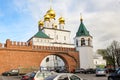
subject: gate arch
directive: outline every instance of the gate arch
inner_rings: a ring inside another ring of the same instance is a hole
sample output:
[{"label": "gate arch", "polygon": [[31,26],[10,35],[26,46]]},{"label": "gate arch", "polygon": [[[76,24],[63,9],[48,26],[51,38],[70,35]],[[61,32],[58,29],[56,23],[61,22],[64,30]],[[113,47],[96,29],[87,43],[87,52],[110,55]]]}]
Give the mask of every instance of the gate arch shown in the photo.
[{"label": "gate arch", "polygon": [[80,65],[78,65],[79,63],[78,58],[74,56],[71,55],[71,54],[64,52],[53,52],[55,53],[51,53],[44,56],[41,61],[40,64],[41,66],[42,61],[48,56],[53,55],[57,56],[61,58],[65,64],[66,69],[71,72],[72,71]]}]

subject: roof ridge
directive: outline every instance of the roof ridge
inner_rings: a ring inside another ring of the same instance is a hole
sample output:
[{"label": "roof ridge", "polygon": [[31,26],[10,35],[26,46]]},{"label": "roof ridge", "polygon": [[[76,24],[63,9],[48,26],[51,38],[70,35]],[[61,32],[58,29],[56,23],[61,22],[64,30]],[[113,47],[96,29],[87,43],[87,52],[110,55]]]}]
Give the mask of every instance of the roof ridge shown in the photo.
[{"label": "roof ridge", "polygon": [[50,38],[48,35],[43,32],[41,31],[43,30],[39,30],[34,36],[34,37],[45,38]]}]

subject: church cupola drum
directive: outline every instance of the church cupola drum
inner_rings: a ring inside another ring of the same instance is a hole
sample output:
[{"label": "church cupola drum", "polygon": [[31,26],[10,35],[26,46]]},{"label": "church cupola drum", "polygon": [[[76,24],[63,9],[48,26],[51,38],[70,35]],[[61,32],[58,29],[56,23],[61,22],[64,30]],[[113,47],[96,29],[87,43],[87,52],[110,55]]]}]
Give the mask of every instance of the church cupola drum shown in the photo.
[{"label": "church cupola drum", "polygon": [[59,27],[60,29],[64,29],[65,19],[62,17],[60,17],[59,20]]}]

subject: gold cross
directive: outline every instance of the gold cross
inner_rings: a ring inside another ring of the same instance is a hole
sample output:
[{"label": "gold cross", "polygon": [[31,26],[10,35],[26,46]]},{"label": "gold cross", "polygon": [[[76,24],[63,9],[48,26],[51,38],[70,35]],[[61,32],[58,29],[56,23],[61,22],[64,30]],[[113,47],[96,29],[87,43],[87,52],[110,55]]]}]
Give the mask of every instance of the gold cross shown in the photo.
[{"label": "gold cross", "polygon": [[80,13],[80,20],[83,21],[82,17],[82,13]]},{"label": "gold cross", "polygon": [[50,0],[50,9],[52,6],[52,0]]}]

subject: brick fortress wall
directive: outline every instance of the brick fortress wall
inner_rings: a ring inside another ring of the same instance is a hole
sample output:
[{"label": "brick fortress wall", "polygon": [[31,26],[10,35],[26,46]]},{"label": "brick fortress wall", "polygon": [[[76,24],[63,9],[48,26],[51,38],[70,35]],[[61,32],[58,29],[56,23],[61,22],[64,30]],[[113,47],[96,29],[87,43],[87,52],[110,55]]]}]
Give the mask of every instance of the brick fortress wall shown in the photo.
[{"label": "brick fortress wall", "polygon": [[5,71],[12,69],[18,69],[20,67],[26,68],[35,67],[39,68],[40,66],[41,61],[47,56],[50,55],[55,54],[53,55],[57,55],[59,56],[66,61],[67,65],[70,68],[67,70],[71,71],[79,66],[78,52],[75,51],[75,48],[69,48],[57,47],[41,46],[34,46],[33,47],[32,42],[26,43],[28,42],[19,42],[11,41],[8,39],[7,39],[5,44],[1,44],[0,42],[0,65],[1,63],[0,68],[0,74]]}]

